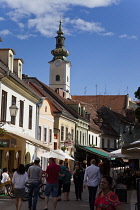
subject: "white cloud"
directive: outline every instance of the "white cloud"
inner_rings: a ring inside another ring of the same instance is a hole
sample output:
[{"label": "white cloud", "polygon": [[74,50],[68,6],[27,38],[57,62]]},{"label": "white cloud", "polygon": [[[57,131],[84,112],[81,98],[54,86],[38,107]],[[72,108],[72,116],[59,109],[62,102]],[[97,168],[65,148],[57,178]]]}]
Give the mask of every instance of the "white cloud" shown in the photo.
[{"label": "white cloud", "polygon": [[70,20],[68,22],[74,25],[75,28],[80,30],[82,31],[97,32],[101,32],[105,30],[102,26],[101,28],[101,24],[97,22],[91,22],[85,21],[79,18],[78,19]]},{"label": "white cloud", "polygon": [[18,24],[21,29],[25,29],[23,28],[25,27],[23,23],[18,23]]},{"label": "white cloud", "polygon": [[[55,33],[58,28],[58,21],[60,18],[60,14],[62,17],[68,16],[68,15],[67,11],[72,9],[72,7],[77,6],[81,6],[81,10],[83,10],[87,8],[104,7],[105,7],[109,6],[113,4],[117,4],[121,1],[119,0],[87,0],[89,1],[81,0],[28,0],[0,0],[0,7],[5,6],[5,7],[9,7],[11,10],[7,14],[10,18],[13,21],[17,23],[22,30],[25,29],[25,26],[29,28],[31,31],[31,28],[35,32],[39,32],[44,35],[47,36],[54,36]],[[65,33],[70,34],[70,31],[67,30],[67,24],[71,23],[72,27],[77,29],[80,31],[86,31],[99,33],[105,31],[105,30],[101,25],[101,23],[95,22],[94,21],[90,22],[81,19],[81,18],[77,17],[76,18],[71,20],[68,18],[70,21],[69,23],[63,18],[63,25],[65,28]],[[76,13],[75,16],[77,15]]]},{"label": "white cloud", "polygon": [[33,35],[17,35],[16,37],[22,40],[28,39],[28,38],[32,36]]},{"label": "white cloud", "polygon": [[100,35],[105,36],[112,36],[116,35],[112,32],[106,32],[108,33],[103,33]]},{"label": "white cloud", "polygon": [[1,30],[0,33],[0,35],[8,35],[12,33],[8,30],[6,28],[5,30]]},{"label": "white cloud", "polygon": [[2,17],[0,17],[0,21],[4,21],[5,19]]},{"label": "white cloud", "polygon": [[118,37],[120,38],[133,39],[137,40],[137,36],[131,35],[133,36],[130,36],[126,34],[123,34]]}]

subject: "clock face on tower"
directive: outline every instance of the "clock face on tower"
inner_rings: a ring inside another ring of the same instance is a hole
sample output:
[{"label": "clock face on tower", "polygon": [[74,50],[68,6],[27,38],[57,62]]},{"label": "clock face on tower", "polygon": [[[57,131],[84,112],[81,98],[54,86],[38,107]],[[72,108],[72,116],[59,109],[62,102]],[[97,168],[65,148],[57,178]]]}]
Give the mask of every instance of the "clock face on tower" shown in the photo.
[{"label": "clock face on tower", "polygon": [[57,67],[61,66],[61,62],[60,61],[56,61],[55,66]]}]

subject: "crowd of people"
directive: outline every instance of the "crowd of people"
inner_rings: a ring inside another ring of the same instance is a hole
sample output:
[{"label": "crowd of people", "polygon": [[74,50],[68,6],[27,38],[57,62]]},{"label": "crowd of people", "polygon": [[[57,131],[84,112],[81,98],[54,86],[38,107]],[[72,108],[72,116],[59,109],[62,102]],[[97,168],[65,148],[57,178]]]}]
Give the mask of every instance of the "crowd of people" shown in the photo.
[{"label": "crowd of people", "polygon": [[[110,165],[107,159],[97,165],[95,159],[91,159],[90,166],[84,168],[81,163],[77,161],[72,172],[68,169],[68,164],[64,164],[62,160],[59,161],[59,165],[56,164],[54,158],[49,158],[49,163],[45,172],[46,179],[45,198],[44,210],[48,210],[49,197],[52,196],[53,200],[53,210],[56,210],[57,202],[61,201],[62,197],[61,193],[63,192],[64,195],[63,200],[68,202],[70,200],[69,196],[70,194],[71,180],[72,176],[75,188],[75,197],[76,201],[83,199],[82,194],[83,191],[87,186],[89,194],[89,206],[90,210],[120,210],[121,206],[117,196],[112,190],[112,184],[113,180],[110,176]],[[22,199],[25,195],[25,185],[28,181],[29,194],[28,205],[28,210],[36,210],[39,191],[39,187],[40,185],[43,172],[40,166],[40,159],[36,159],[32,165],[25,166],[22,164],[20,164],[13,174],[12,180],[11,180],[14,186],[14,191],[16,198],[16,210],[20,210],[22,205]],[[0,182],[5,182],[10,179],[7,169],[4,169],[2,175],[2,181]],[[96,194],[98,190],[98,195]]]}]

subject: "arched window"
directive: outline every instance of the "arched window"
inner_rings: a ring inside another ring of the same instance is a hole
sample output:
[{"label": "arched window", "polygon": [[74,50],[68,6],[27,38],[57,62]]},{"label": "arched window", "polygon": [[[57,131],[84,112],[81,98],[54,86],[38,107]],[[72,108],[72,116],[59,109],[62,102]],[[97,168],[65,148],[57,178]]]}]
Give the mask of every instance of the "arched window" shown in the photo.
[{"label": "arched window", "polygon": [[60,76],[58,75],[56,75],[56,81],[60,81]]}]

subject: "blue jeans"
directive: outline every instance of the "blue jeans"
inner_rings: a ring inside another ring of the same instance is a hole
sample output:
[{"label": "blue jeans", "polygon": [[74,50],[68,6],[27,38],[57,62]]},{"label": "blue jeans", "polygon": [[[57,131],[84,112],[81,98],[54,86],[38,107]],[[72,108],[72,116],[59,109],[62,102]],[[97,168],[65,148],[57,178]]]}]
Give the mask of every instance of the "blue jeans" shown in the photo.
[{"label": "blue jeans", "polygon": [[[39,183],[29,183],[29,188],[28,186],[29,190],[29,193],[28,206],[30,209],[33,207],[33,210],[36,210],[37,201],[39,192]],[[33,202],[32,200],[33,197]]]}]

